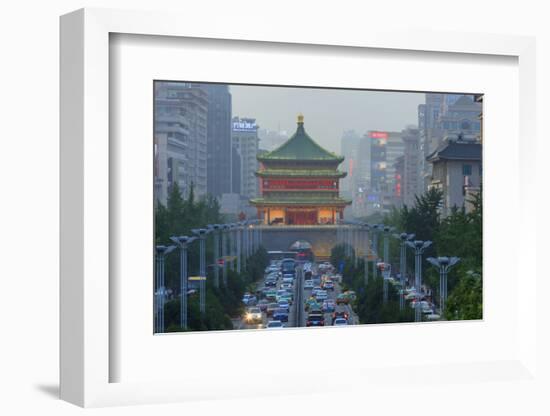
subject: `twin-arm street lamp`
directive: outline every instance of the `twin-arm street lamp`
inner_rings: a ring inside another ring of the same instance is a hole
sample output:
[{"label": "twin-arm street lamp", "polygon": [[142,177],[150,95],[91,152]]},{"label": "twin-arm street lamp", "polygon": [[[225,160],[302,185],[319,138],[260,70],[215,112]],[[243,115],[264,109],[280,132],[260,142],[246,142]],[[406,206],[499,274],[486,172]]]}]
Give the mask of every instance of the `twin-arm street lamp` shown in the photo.
[{"label": "twin-arm street lamp", "polygon": [[384,233],[383,248],[383,259],[384,263],[383,282],[383,304],[387,303],[388,299],[388,280],[390,276],[390,269],[386,270],[389,266],[389,238],[390,234],[394,229],[394,227],[387,226],[381,225]]},{"label": "twin-arm street lamp", "polygon": [[405,302],[404,295],[405,284],[406,266],[406,253],[407,241],[412,240],[415,236],[415,234],[400,233],[402,234],[394,234],[394,237],[397,238],[401,241],[400,246],[400,281],[401,293],[399,298],[399,302],[400,310],[403,310]]},{"label": "twin-arm street lamp", "polygon": [[414,249],[415,253],[415,288],[416,292],[415,315],[415,322],[421,322],[421,314],[422,312],[420,303],[421,297],[422,273],[422,253],[433,243],[430,241],[426,241],[417,240],[413,241],[406,241],[407,245]]},{"label": "twin-arm street lamp", "polygon": [[199,278],[200,278],[199,285],[199,301],[201,315],[205,313],[206,279],[207,274],[206,271],[206,241],[207,235],[212,231],[209,229],[201,228],[199,229],[193,229],[192,232],[196,235],[200,242],[200,255]]},{"label": "twin-arm street lamp", "polygon": [[180,248],[180,285],[181,291],[180,314],[180,325],[184,330],[187,329],[188,323],[188,314],[187,301],[188,287],[187,264],[187,253],[189,245],[196,240],[196,237],[180,236],[174,236],[169,238]]},{"label": "twin-arm street lamp", "polygon": [[460,258],[456,257],[437,257],[439,258],[428,257],[426,260],[439,269],[440,275],[439,298],[440,296],[440,313],[442,317],[445,309],[445,304],[447,297],[447,276],[450,269],[460,261]]},{"label": "twin-arm street lamp", "polygon": [[364,275],[365,285],[367,285],[369,280],[368,271],[368,267],[369,245],[369,232],[370,226],[366,223],[362,223],[361,226],[364,231],[364,248],[365,246],[364,255]]},{"label": "twin-arm street lamp", "polygon": [[373,248],[372,251],[375,258],[373,262],[373,275],[376,280],[377,277],[377,268],[378,252],[379,254],[378,247],[378,236],[380,231],[383,230],[384,225],[382,224],[372,224],[371,227],[373,244]]},{"label": "twin-arm street lamp", "polygon": [[215,265],[214,270],[214,286],[219,289],[219,266],[218,262],[220,257],[220,232],[221,224],[209,224],[208,227],[209,230],[214,233],[214,261]]},{"label": "twin-arm street lamp", "polygon": [[165,257],[177,247],[173,245],[168,246],[158,245],[156,247],[156,297],[155,295],[156,307],[155,332],[160,333],[164,332],[164,309],[166,292],[165,281]]}]

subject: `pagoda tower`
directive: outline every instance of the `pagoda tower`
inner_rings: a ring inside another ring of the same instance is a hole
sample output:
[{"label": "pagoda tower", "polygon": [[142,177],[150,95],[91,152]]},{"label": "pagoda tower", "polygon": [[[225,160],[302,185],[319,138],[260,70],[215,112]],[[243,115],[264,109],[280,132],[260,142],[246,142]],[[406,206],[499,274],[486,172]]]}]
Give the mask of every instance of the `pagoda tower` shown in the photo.
[{"label": "pagoda tower", "polygon": [[260,167],[256,174],[259,178],[260,184],[260,198],[250,200],[251,204],[257,208],[259,217],[267,225],[305,225],[334,224],[343,217],[343,209],[352,202],[339,197],[339,179],[345,177],[346,173],[338,170],[338,166],[343,162],[344,158],[326,150],[319,145],[305,132],[303,115],[298,115],[297,130],[291,138],[276,149],[272,151],[257,157]]}]

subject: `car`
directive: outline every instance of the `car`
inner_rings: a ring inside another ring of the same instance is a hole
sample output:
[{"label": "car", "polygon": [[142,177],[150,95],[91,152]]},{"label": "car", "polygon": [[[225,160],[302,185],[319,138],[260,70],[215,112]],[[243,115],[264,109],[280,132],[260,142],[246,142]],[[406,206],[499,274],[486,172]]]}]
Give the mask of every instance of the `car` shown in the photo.
[{"label": "car", "polygon": [[265,280],[265,286],[270,287],[276,287],[277,285],[277,281],[278,280],[269,278]]},{"label": "car", "polygon": [[305,301],[305,307],[306,311],[308,311],[312,308],[320,309],[320,305],[319,304],[315,298],[312,297]]},{"label": "car", "polygon": [[314,296],[315,296],[316,292],[320,290],[321,290],[323,289],[319,286],[314,286],[312,289],[311,295]]},{"label": "car", "polygon": [[288,301],[284,300],[281,299],[278,303],[280,308],[283,309],[284,309],[288,312],[290,309],[290,305]]},{"label": "car", "polygon": [[288,302],[289,305],[292,305],[293,301],[293,298],[291,294],[288,293],[282,296],[281,296],[279,301],[284,301]]},{"label": "car", "polygon": [[411,292],[407,293],[404,297],[406,300],[411,300],[415,299],[417,295],[416,292]]},{"label": "car", "polygon": [[324,301],[322,305],[322,311],[326,313],[329,313],[334,312],[336,306],[333,300],[328,299]]},{"label": "car", "polygon": [[293,287],[292,283],[288,283],[284,282],[286,283],[282,283],[280,287],[282,288],[280,289],[286,289],[291,290]]},{"label": "car", "polygon": [[269,316],[273,316],[274,311],[278,309],[279,309],[279,307],[278,303],[273,302],[268,304],[266,310],[266,315]]},{"label": "car", "polygon": [[278,320],[282,322],[288,322],[289,317],[289,313],[287,309],[279,308],[277,309],[275,309],[272,315],[272,316],[274,320]]},{"label": "car", "polygon": [[327,299],[328,299],[328,295],[326,291],[324,290],[319,290],[315,293],[315,297],[317,301],[323,301]]},{"label": "car", "polygon": [[292,275],[283,275],[282,282],[285,283],[289,283],[293,284],[294,282],[294,276]]},{"label": "car", "polygon": [[349,314],[347,311],[343,310],[338,310],[340,311],[335,311],[332,315],[332,320],[333,324],[336,319],[342,318],[346,320],[349,320]]},{"label": "car", "polygon": [[324,326],[325,322],[323,313],[319,313],[315,312],[317,313],[309,313],[306,322],[306,327],[319,326]]},{"label": "car", "polygon": [[267,329],[280,329],[285,327],[281,321],[273,320],[267,323],[265,327]]},{"label": "car", "polygon": [[275,301],[277,296],[277,292],[275,289],[271,289],[271,290],[266,292],[265,294],[265,298],[269,301]]},{"label": "car", "polygon": [[342,293],[337,295],[336,302],[337,305],[344,304],[348,304],[350,300],[349,299],[344,293]]},{"label": "car", "polygon": [[314,285],[313,280],[306,280],[305,279],[303,288],[306,289],[313,289]]},{"label": "car", "polygon": [[356,298],[356,294],[355,292],[351,290],[348,290],[344,292],[344,295],[350,299],[350,301],[354,301]]},{"label": "car", "polygon": [[348,325],[348,320],[344,318],[336,318],[333,322],[333,326],[337,326]]},{"label": "car", "polygon": [[330,280],[328,280],[323,283],[323,289],[326,290],[334,290],[334,283]]},{"label": "car", "polygon": [[256,296],[249,293],[245,293],[242,300],[243,303],[248,306],[252,306],[256,304],[257,303],[257,299]]},{"label": "car", "polygon": [[257,307],[263,312],[265,312],[267,309],[267,305],[268,307],[269,301],[266,299],[262,299],[258,302]]},{"label": "car", "polygon": [[258,307],[250,307],[252,308],[248,308],[248,309],[245,316],[245,322],[248,323],[261,323],[262,321],[262,312],[260,308]]}]

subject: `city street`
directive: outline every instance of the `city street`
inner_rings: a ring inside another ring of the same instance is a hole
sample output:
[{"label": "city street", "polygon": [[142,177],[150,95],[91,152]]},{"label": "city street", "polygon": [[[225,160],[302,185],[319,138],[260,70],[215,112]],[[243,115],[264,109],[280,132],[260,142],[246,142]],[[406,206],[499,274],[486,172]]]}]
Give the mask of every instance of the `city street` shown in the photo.
[{"label": "city street", "polygon": [[[292,289],[294,300],[289,308],[288,321],[283,323],[285,328],[296,327],[306,327],[306,323],[308,315],[305,306],[305,302],[312,297],[312,288],[304,288],[304,266],[301,264],[296,267],[296,275]],[[262,318],[261,323],[247,323],[245,315],[239,320],[234,321],[235,329],[255,329],[266,328],[269,321],[274,320],[270,317],[268,317],[266,312],[262,312]],[[358,316],[354,313],[351,306],[347,304],[342,304],[334,306],[336,311],[343,312],[349,316],[348,321],[348,325],[359,324]],[[339,294],[343,293],[341,285],[337,280],[334,280],[334,290],[327,290],[327,300],[332,301],[336,304],[336,300]],[[325,326],[332,326],[332,312],[324,312]],[[320,273],[317,263],[312,263],[312,275],[320,277]],[[281,290],[282,280],[279,278],[274,289]],[[261,291],[264,286],[264,282],[262,281],[257,283],[257,291]],[[333,273],[325,273],[325,276],[333,276]]]}]

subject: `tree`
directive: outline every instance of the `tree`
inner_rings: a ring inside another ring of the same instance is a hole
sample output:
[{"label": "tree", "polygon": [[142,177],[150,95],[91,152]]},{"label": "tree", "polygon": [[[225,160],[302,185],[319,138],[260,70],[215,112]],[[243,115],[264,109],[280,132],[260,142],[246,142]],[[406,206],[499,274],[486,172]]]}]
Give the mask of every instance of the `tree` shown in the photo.
[{"label": "tree", "polygon": [[458,283],[453,291],[450,295],[447,301],[444,315],[447,320],[463,320],[482,319],[483,306],[482,303],[482,279],[481,274],[474,272],[469,273],[467,272],[460,276]]},{"label": "tree", "polygon": [[409,322],[414,321],[414,311],[410,308],[405,308],[402,312],[399,308],[398,294],[394,286],[390,284],[388,286],[388,302],[383,305],[383,279],[379,278],[377,279],[370,279],[364,291],[360,292],[356,304],[356,310],[361,323],[372,324],[379,323]]}]

